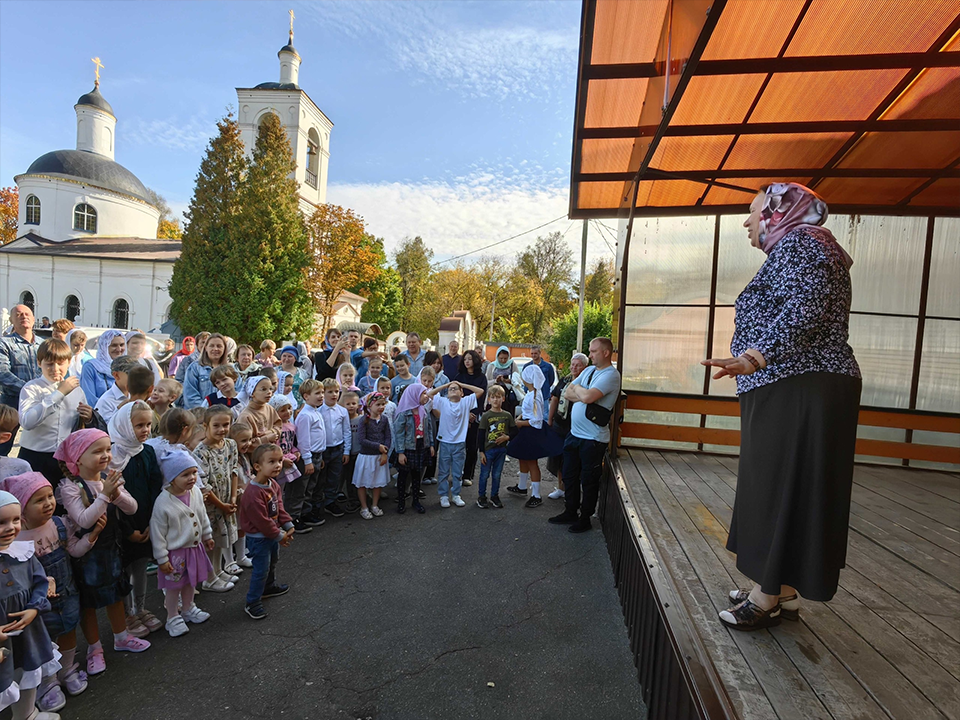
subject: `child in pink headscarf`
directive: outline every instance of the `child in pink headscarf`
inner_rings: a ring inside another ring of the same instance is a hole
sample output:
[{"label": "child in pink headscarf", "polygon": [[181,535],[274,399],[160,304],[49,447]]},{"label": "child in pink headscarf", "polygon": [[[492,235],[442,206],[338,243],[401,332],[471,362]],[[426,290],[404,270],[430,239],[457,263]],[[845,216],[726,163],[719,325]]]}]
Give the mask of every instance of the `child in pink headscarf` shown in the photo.
[{"label": "child in pink headscarf", "polygon": [[86,675],[74,660],[76,652],[76,631],[80,617],[79,594],[73,578],[70,556],[79,557],[87,553],[96,541],[100,531],[98,525],[82,538],[69,541],[64,519],[53,515],[56,505],[52,486],[42,474],[33,471],[0,480],[0,488],[11,493],[19,500],[21,508],[21,531],[17,539],[34,543],[35,555],[39,560],[47,577],[53,580],[48,597],[51,608],[40,613],[43,623],[62,654],[60,672],[44,677],[38,689],[38,706],[42,713],[62,708],[66,701],[63,690],[72,696],[80,695],[87,687]]},{"label": "child in pink headscarf", "polygon": [[105,607],[114,633],[114,651],[141,653],[150,647],[150,643],[128,634],[123,599],[132,590],[129,580],[123,572],[120,545],[119,512],[130,516],[137,511],[137,502],[124,488],[124,479],[118,470],[106,472],[112,458],[110,435],[95,429],[85,429],[73,433],[60,445],[54,456],[61,464],[65,479],[60,485],[61,501],[67,512],[67,527],[69,542],[76,543],[96,527],[101,528],[97,542],[76,561],[74,578],[80,594],[81,617],[80,624],[88,644],[87,671],[90,676],[102,673],[106,668],[98,627],[97,609]]}]

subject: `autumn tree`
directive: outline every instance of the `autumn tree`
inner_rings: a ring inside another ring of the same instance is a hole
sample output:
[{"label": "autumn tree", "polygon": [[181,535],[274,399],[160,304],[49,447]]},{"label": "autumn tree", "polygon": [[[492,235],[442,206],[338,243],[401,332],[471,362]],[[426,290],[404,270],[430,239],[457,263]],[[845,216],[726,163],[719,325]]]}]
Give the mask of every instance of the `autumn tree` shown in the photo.
[{"label": "autumn tree", "polygon": [[210,278],[223,286],[228,319],[219,328],[236,339],[259,340],[266,338],[309,337],[313,335],[315,313],[306,282],[306,272],[311,260],[306,229],[299,208],[299,185],[292,175],[297,167],[286,132],[276,114],[268,113],[261,122],[256,141],[239,193],[239,205],[230,249],[225,258],[225,276]]},{"label": "autumn tree", "polygon": [[614,263],[612,259],[599,259],[594,268],[586,277],[585,284],[584,298],[586,303],[598,302],[603,305],[612,305],[615,279],[614,270]]},{"label": "autumn tree", "polygon": [[183,231],[179,219],[174,217],[173,212],[165,198],[159,193],[150,188],[146,188],[147,196],[150,201],[160,212],[160,216],[158,220],[157,238],[162,239],[181,239],[183,235]]},{"label": "autumn tree", "polygon": [[376,323],[386,335],[400,329],[404,310],[403,305],[400,274],[388,264],[383,239],[367,234],[364,240],[364,245],[369,247],[376,255],[376,266],[378,271],[375,278],[353,285],[348,290],[369,299],[362,309],[361,322]]},{"label": "autumn tree", "polygon": [[19,200],[19,192],[17,186],[0,188],[0,245],[4,245],[16,239],[18,224]]},{"label": "autumn tree", "polygon": [[538,237],[534,245],[520,253],[510,282],[514,295],[512,308],[529,326],[529,338],[525,342],[540,342],[544,340],[543,334],[552,318],[567,311],[571,304],[569,288],[574,264],[572,252],[559,231],[543,237]]},{"label": "autumn tree", "polygon": [[402,241],[395,253],[395,265],[400,278],[401,290],[404,312],[402,318],[402,328],[409,332],[419,305],[426,292],[426,288],[431,272],[431,263],[433,256],[433,251],[428,248],[421,237],[407,238]]},{"label": "autumn tree", "polygon": [[352,211],[336,205],[327,204],[318,207],[307,222],[308,250],[310,261],[307,271],[307,289],[326,325],[331,322],[336,301],[344,290],[374,282],[380,273],[376,239],[366,233],[363,220]]},{"label": "autumn tree", "polygon": [[183,331],[194,334],[202,330],[223,330],[229,322],[236,278],[231,276],[229,259],[234,256],[232,240],[239,211],[239,193],[247,168],[239,126],[230,113],[217,123],[218,133],[209,143],[197,175],[194,192],[185,215],[189,223],[183,235],[181,253],[175,264],[169,291],[172,299],[171,314]]}]

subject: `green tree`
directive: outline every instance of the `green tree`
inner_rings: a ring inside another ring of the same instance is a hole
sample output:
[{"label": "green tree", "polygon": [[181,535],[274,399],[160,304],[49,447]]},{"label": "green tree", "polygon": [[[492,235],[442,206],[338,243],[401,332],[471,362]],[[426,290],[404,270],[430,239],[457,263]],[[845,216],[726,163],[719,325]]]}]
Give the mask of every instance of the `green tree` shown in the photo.
[{"label": "green tree", "polygon": [[433,251],[428,248],[421,237],[405,238],[395,252],[395,265],[400,278],[400,284],[403,307],[403,312],[401,320],[402,328],[408,332],[412,330],[412,326],[422,300],[426,294],[427,284],[431,275],[431,263],[433,256]]},{"label": "green tree", "polygon": [[[218,327],[237,339],[258,340],[265,338],[308,337],[313,336],[315,311],[307,290],[308,240],[299,206],[299,185],[292,175],[296,167],[286,132],[277,116],[270,112],[261,123],[256,142],[239,195],[240,209],[236,217],[236,229],[231,249],[227,256],[225,280],[227,319]],[[216,283],[220,278],[210,278]]]},{"label": "green tree", "polygon": [[350,210],[331,204],[319,206],[308,221],[309,253],[311,261],[307,275],[307,286],[325,326],[331,322],[337,300],[344,290],[374,281],[379,274],[378,258],[375,239],[366,233],[363,219]]},{"label": "green tree", "polygon": [[194,192],[185,215],[190,224],[183,236],[180,258],[175,263],[169,290],[172,299],[171,314],[183,331],[192,334],[205,330],[219,330],[227,328],[233,296],[237,294],[236,279],[228,273],[228,256],[232,254],[234,232],[239,211],[239,194],[247,167],[239,126],[230,113],[217,123],[218,133],[209,143],[197,175]]},{"label": "green tree", "polygon": [[378,324],[385,335],[400,329],[403,315],[403,303],[400,276],[396,269],[388,265],[383,239],[367,234],[362,242],[363,246],[371,249],[376,257],[376,267],[378,271],[375,278],[355,285],[348,290],[369,299],[362,309],[361,321]]},{"label": "green tree", "polygon": [[514,276],[517,285],[520,276],[532,282],[532,286],[526,290],[517,307],[530,327],[531,337],[530,342],[540,342],[547,324],[552,318],[565,312],[571,305],[569,289],[574,264],[573,255],[560,232],[556,232],[543,237],[538,237],[534,245],[518,255]]},{"label": "green tree", "polygon": [[593,270],[586,276],[584,297],[586,303],[597,302],[606,305],[612,305],[615,279],[612,259],[599,259]]},{"label": "green tree", "polygon": [[173,212],[165,198],[162,195],[150,188],[146,188],[147,196],[150,201],[161,212],[158,221],[157,238],[162,239],[181,239],[183,234],[181,224],[179,219],[174,217]]},{"label": "green tree", "polygon": [[596,337],[610,337],[612,332],[612,307],[596,302],[592,302],[584,306],[584,320],[583,345],[577,350],[578,309],[574,308],[565,314],[554,319],[552,325],[553,332],[547,342],[547,347],[552,361],[564,372],[569,368],[570,357],[577,351],[587,353],[590,341]]}]

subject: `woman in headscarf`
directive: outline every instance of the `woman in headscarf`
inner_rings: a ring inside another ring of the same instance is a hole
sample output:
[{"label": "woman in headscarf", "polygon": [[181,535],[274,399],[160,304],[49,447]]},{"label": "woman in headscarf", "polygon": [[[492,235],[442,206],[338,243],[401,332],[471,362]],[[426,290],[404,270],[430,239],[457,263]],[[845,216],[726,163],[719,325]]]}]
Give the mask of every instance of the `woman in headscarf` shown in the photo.
[{"label": "woman in headscarf", "polygon": [[[280,355],[280,367],[294,378],[293,383],[293,394],[296,407],[302,406],[303,401],[299,391],[300,386],[304,380],[309,378],[309,375],[305,373],[301,359],[299,348],[294,345],[289,345],[282,348]],[[279,390],[282,392],[284,386],[280,385]]]},{"label": "woman in headscarf", "polygon": [[504,344],[498,348],[495,360],[487,365],[486,372],[488,383],[496,383],[504,389],[505,395],[504,409],[508,412],[513,413],[516,407],[517,399],[512,382],[513,374],[517,372],[516,362],[511,359],[510,351]]},{"label": "woman in headscarf", "polygon": [[461,357],[459,371],[457,377],[451,380],[468,385],[481,388],[484,392],[477,402],[476,408],[471,413],[466,442],[466,454],[463,472],[463,485],[468,486],[472,485],[478,454],[479,442],[478,421],[483,412],[486,405],[486,399],[487,379],[482,370],[482,361],[480,355],[476,351],[466,350]]},{"label": "woman in headscarf", "polygon": [[159,365],[153,357],[146,353],[147,347],[146,335],[138,331],[131,331],[126,334],[125,339],[127,347],[127,354],[141,365],[151,370],[154,375],[154,385],[158,384],[163,377]]},{"label": "woman in headscarf", "polygon": [[111,367],[112,360],[123,355],[126,347],[123,333],[118,330],[110,329],[105,331],[99,336],[96,356],[82,367],[80,384],[88,404],[94,408],[100,398],[114,383]]},{"label": "woman in headscarf", "polygon": [[192,336],[187,336],[183,338],[181,348],[170,360],[168,371],[168,377],[175,377],[177,369],[183,359],[193,354],[195,347],[195,338]]},{"label": "woman in headscarf", "polygon": [[83,365],[94,357],[86,348],[87,336],[84,331],[77,328],[74,328],[67,333],[65,342],[69,345],[73,356],[69,365],[67,377],[81,377],[82,369]]},{"label": "woman in headscarf", "polygon": [[546,411],[542,394],[538,390],[543,386],[545,378],[541,368],[531,362],[525,365],[521,374],[521,378],[527,390],[524,396],[521,407],[521,418],[517,420],[518,434],[507,446],[507,455],[519,459],[520,471],[520,483],[507,489],[513,493],[526,495],[526,488],[528,481],[531,486],[531,495],[524,507],[535,508],[543,503],[540,488],[541,474],[538,459],[563,453],[563,442],[560,436],[550,430],[545,423]]},{"label": "woman in headscarf", "polygon": [[737,554],[737,568],[755,583],[751,589],[730,591],[732,606],[719,617],[729,627],[748,630],[776,625],[784,618],[795,620],[799,618],[799,596],[823,602],[833,598],[845,560],[861,383],[859,367],[848,341],[848,320],[851,301],[850,258],[823,224],[828,216],[827,204],[809,189],[794,183],[775,183],[757,193],[744,226],[751,244],[766,253],[767,259],[736,301],[736,318],[730,358],[705,360],[702,364],[718,368],[713,378],[736,377],[741,413],[741,448],[737,492],[726,549]]}]

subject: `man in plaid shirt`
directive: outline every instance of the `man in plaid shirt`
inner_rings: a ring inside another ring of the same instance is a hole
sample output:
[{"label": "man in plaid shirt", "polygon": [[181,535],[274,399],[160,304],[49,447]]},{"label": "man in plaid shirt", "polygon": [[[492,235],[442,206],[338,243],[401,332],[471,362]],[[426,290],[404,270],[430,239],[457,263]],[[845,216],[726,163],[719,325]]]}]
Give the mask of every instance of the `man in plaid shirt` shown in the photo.
[{"label": "man in plaid shirt", "polygon": [[[28,381],[38,378],[41,373],[37,360],[37,351],[40,341],[33,331],[35,319],[32,310],[26,305],[17,305],[12,309],[11,316],[13,330],[0,339],[0,389],[2,389],[2,403],[15,409],[19,407],[20,390]],[[9,441],[0,445],[0,455],[6,456],[12,447],[16,432]]]}]

